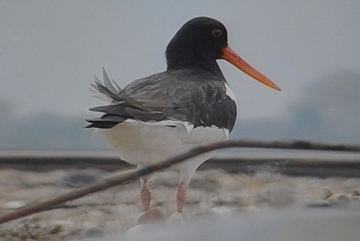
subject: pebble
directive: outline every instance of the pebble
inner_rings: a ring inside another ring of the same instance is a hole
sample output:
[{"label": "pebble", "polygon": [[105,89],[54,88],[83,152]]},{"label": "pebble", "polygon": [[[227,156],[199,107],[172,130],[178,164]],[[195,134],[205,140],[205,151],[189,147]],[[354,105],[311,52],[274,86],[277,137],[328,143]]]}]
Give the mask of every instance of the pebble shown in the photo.
[{"label": "pebble", "polygon": [[17,209],[22,207],[26,205],[27,204],[23,201],[11,201],[4,204],[4,206],[5,209]]},{"label": "pebble", "polygon": [[144,224],[157,222],[161,222],[165,220],[165,215],[163,209],[160,207],[156,206],[151,208],[147,211],[143,213],[138,217],[137,224]]},{"label": "pebble", "polygon": [[89,228],[85,231],[84,236],[87,238],[100,238],[104,236],[105,236],[106,232],[103,228],[95,226]]},{"label": "pebble", "polygon": [[213,207],[210,211],[210,213],[216,216],[222,217],[226,216],[230,216],[233,212],[230,208],[223,206],[221,207]]},{"label": "pebble", "polygon": [[76,188],[91,184],[101,179],[103,173],[100,171],[96,170],[80,171],[76,170],[69,173],[64,177],[62,179],[61,184],[67,187],[74,187]]},{"label": "pebble", "polygon": [[323,200],[327,200],[329,197],[333,195],[333,192],[328,188],[330,187],[324,187],[322,191],[321,192],[321,197]]},{"label": "pebble", "polygon": [[171,224],[181,222],[183,221],[183,217],[182,216],[179,212],[175,212],[169,216],[166,220],[166,223],[170,223]]},{"label": "pebble", "polygon": [[337,204],[349,202],[350,200],[349,196],[348,196],[344,194],[332,194],[331,196],[327,198],[327,201],[331,204]]},{"label": "pebble", "polygon": [[[350,201],[350,198],[348,195],[340,193],[335,193],[332,191],[331,191],[329,187],[324,187],[321,193],[321,198],[326,201],[330,204],[338,204],[348,202]],[[352,193],[350,193],[350,197],[352,195]]]}]

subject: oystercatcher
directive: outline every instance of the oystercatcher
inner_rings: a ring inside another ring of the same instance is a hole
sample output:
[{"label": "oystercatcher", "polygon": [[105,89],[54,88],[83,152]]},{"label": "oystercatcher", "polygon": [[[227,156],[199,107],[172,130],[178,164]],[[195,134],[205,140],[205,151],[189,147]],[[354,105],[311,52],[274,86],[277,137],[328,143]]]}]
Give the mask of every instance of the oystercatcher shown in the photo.
[{"label": "oystercatcher", "polygon": [[[253,68],[242,59],[229,47],[227,31],[224,25],[217,20],[206,17],[197,17],[185,23],[171,40],[166,49],[167,70],[132,82],[122,90],[113,80],[112,83],[103,69],[103,84],[96,76],[92,87],[99,96],[111,103],[107,105],[93,108],[89,110],[104,113],[100,118],[86,120],[90,123],[87,128],[96,128],[99,135],[105,137],[118,153],[120,158],[139,167],[159,162],[168,158],[187,151],[199,145],[205,145],[227,139],[235,124],[237,112],[235,96],[224,77],[217,63],[216,59],[224,59],[260,82],[276,90],[280,90],[278,86]],[[211,157],[213,153],[208,153],[189,160],[174,167],[179,173],[179,183],[176,196],[177,212],[181,213],[186,198],[186,190],[193,175],[198,166]],[[141,189],[140,194],[143,206],[146,212],[150,208],[151,194],[147,186],[147,177],[142,177],[140,181]]]}]

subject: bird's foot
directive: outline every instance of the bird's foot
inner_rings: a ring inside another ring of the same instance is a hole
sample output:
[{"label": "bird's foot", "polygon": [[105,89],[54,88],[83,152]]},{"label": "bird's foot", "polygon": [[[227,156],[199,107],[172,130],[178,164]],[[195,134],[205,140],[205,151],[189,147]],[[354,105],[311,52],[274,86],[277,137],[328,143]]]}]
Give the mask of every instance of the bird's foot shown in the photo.
[{"label": "bird's foot", "polygon": [[141,199],[143,207],[144,207],[144,211],[148,211],[150,208],[151,194],[146,184],[146,183],[143,185],[142,186],[140,192]]},{"label": "bird's foot", "polygon": [[177,208],[177,212],[181,214],[182,213],[182,209],[184,205],[186,198],[187,188],[184,182],[182,182],[178,185],[176,198]]}]

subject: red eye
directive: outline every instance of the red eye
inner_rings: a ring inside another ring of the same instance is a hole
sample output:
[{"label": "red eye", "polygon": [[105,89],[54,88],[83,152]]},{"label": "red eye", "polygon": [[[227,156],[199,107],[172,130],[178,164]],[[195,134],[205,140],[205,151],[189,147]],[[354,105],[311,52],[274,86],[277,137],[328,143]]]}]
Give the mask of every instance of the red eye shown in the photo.
[{"label": "red eye", "polygon": [[214,31],[213,29],[211,33],[213,37],[217,38],[221,36],[222,32],[222,30],[220,29],[214,29]]}]

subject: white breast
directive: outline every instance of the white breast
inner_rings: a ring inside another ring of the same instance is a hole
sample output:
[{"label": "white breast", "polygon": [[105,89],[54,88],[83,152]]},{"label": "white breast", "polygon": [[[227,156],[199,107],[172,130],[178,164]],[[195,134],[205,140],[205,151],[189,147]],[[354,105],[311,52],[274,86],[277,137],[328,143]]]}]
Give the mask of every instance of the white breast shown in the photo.
[{"label": "white breast", "polygon": [[132,164],[142,165],[147,165],[155,163],[184,152],[200,145],[204,145],[228,139],[229,130],[225,129],[220,129],[216,127],[198,127],[194,128],[186,122],[175,121],[171,123],[168,121],[157,123],[149,123],[138,121],[130,121],[121,123],[110,129],[97,129],[96,132],[107,140],[117,151],[122,159]]},{"label": "white breast", "polygon": [[[210,144],[219,141],[228,139],[229,131],[225,128],[220,129],[216,127],[198,127],[194,128],[186,122],[173,122],[171,128],[168,121],[157,123],[149,123],[137,121],[129,121],[121,123],[110,129],[97,129],[96,132],[101,136],[108,140],[111,145],[116,149],[121,159],[133,164],[140,166],[144,166],[156,163],[185,152],[197,146]],[[184,182],[188,185],[192,176],[197,168],[201,164],[212,156],[215,153],[213,152],[203,154],[173,167],[172,168],[180,171],[180,182]]]}]

